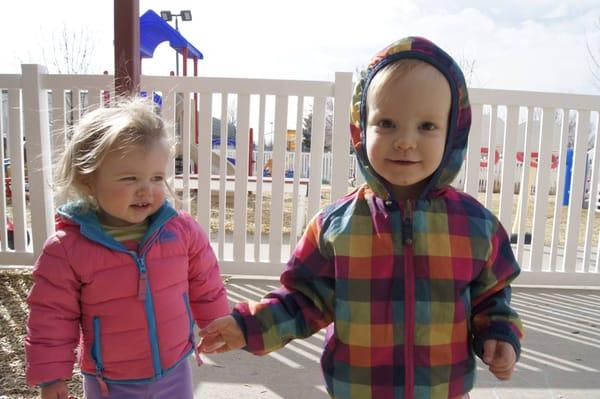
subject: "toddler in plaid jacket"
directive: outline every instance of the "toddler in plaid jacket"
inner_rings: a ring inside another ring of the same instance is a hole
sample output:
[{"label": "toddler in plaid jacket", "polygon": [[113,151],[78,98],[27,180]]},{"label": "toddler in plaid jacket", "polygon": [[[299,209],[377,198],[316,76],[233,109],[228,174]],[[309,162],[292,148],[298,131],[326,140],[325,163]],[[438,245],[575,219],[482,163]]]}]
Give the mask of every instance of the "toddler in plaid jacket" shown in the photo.
[{"label": "toddler in plaid jacket", "polygon": [[280,279],[282,287],[270,293],[259,303],[237,305],[232,315],[216,320],[200,333],[204,338],[200,349],[205,352],[222,352],[243,347],[254,354],[264,354],[280,348],[292,339],[307,337],[328,325],[328,332],[321,361],[327,389],[332,398],[425,398],[430,399],[465,398],[473,387],[476,367],[475,355],[481,357],[495,376],[503,381],[510,378],[519,355],[523,330],[518,315],[510,305],[510,283],[520,272],[506,232],[496,217],[472,197],[449,186],[463,163],[471,119],[467,89],[461,69],[444,51],[426,39],[411,36],[391,44],[376,55],[356,85],[351,112],[351,133],[353,145],[366,183],[321,211],[312,219]]}]

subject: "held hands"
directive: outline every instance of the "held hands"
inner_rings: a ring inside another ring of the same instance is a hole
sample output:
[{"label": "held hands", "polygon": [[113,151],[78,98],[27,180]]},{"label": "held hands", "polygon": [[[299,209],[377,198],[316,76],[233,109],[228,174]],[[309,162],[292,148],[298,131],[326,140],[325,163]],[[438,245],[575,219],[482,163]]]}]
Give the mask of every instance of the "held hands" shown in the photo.
[{"label": "held hands", "polygon": [[504,341],[489,339],[484,342],[484,348],[483,359],[484,363],[488,365],[491,373],[500,380],[509,380],[513,373],[516,361],[516,354],[513,347],[510,343]]},{"label": "held hands", "polygon": [[74,397],[69,396],[68,390],[66,382],[61,380],[46,386],[42,387],[40,395],[41,399],[69,399]]},{"label": "held hands", "polygon": [[198,347],[199,351],[205,353],[222,353],[241,348],[245,346],[246,342],[242,331],[235,320],[232,316],[225,316],[215,320],[199,332],[202,340]]}]

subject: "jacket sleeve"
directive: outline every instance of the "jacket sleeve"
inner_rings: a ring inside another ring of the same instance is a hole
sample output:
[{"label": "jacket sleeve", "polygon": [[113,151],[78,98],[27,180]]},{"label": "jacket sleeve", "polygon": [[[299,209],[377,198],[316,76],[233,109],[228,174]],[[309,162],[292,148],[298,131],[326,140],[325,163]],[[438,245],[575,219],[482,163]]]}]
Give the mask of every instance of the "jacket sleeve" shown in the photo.
[{"label": "jacket sleeve", "polygon": [[189,298],[192,314],[198,326],[202,328],[209,324],[213,320],[219,317],[229,314],[230,308],[227,299],[226,291],[222,280],[218,263],[207,236],[198,224],[193,220],[191,216],[186,215],[190,231],[189,252],[189,268],[188,272],[189,288]]},{"label": "jacket sleeve", "polygon": [[264,354],[279,349],[292,339],[308,337],[332,322],[334,311],[334,273],[332,263],[324,253],[321,237],[320,213],[311,221],[280,278],[282,287],[269,293],[258,303],[243,303],[236,306],[233,315],[244,332],[247,345],[245,349],[256,354]]},{"label": "jacket sleeve", "polygon": [[520,342],[523,337],[523,328],[522,323],[516,311],[510,306],[511,296],[511,290],[510,283],[520,274],[520,268],[515,258],[506,232],[500,223],[496,221],[497,228],[492,237],[490,255],[479,275],[471,284],[472,313],[471,317],[474,352],[481,358],[483,354],[483,345],[486,340],[493,339],[505,341],[512,344],[518,359],[520,352]]},{"label": "jacket sleeve", "polygon": [[74,351],[79,341],[80,323],[80,294],[81,282],[69,263],[64,248],[56,235],[49,238],[46,242],[42,253],[34,265],[33,278],[34,282],[28,297],[29,315],[27,322],[27,332],[25,340],[26,364],[26,379],[28,384],[37,385],[62,379],[68,381],[71,377],[75,358]]}]

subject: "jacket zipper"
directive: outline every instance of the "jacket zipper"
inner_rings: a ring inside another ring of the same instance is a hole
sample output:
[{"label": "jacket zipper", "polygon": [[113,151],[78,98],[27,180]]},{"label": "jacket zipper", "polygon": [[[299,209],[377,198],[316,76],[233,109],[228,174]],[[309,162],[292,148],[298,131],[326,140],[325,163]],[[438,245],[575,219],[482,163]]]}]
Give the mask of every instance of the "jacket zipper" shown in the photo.
[{"label": "jacket zipper", "polygon": [[407,201],[406,211],[402,226],[404,253],[405,277],[404,275],[405,291],[405,349],[404,353],[405,361],[405,399],[414,399],[414,345],[415,301],[415,288],[414,280],[415,276],[413,257],[413,239],[412,210],[410,201]]},{"label": "jacket zipper", "polygon": [[138,287],[138,300],[144,301],[146,297],[147,283],[147,270],[145,264],[145,254],[158,238],[162,227],[156,231],[140,250],[139,256],[137,251],[129,251],[130,255],[134,258],[138,267],[139,272]]},{"label": "jacket zipper", "polygon": [[146,293],[149,293],[149,289],[146,264],[145,256],[150,248],[158,238],[162,229],[162,227],[156,231],[140,250],[139,253],[135,251],[128,251],[129,253],[134,259],[139,271],[138,288],[138,299],[144,302],[149,331],[154,371],[157,377],[162,375],[162,370],[160,358],[160,352],[157,344],[158,340],[156,333],[156,322],[154,316],[154,307],[151,298],[146,298]]}]

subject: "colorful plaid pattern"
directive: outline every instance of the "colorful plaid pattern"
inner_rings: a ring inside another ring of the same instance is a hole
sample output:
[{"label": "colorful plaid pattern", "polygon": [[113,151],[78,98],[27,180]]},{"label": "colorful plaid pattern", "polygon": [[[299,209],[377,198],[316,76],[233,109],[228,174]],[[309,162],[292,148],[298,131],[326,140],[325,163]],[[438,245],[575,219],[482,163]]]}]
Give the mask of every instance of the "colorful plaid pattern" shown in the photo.
[{"label": "colorful plaid pattern", "polygon": [[[367,183],[317,214],[311,221],[281,277],[282,288],[268,294],[261,302],[236,306],[234,316],[245,332],[248,350],[259,355],[280,348],[292,339],[306,337],[328,325],[328,332],[321,361],[328,391],[333,398],[373,398],[432,399],[461,398],[473,388],[475,372],[474,352],[481,356],[483,341],[492,338],[510,342],[519,354],[522,327],[518,316],[510,306],[510,282],[520,273],[507,235],[495,216],[471,197],[441,183],[460,168],[457,155],[465,150],[470,114],[466,91],[455,90],[465,83],[459,70],[447,55],[435,47],[428,54],[436,65],[451,65],[458,77],[453,86],[455,124],[451,125],[445,158],[428,189],[420,199],[399,204],[389,198],[383,184],[369,170],[359,133],[352,129],[359,160],[363,164]],[[431,48],[432,44],[417,38],[411,38],[387,53],[398,54],[420,48]],[[388,56],[379,54],[378,63],[385,62]]]}]

